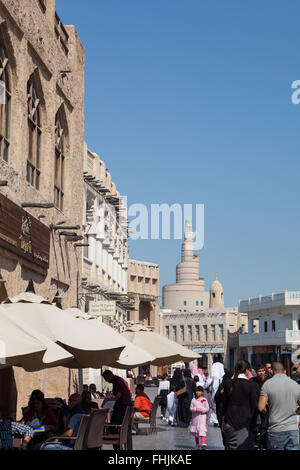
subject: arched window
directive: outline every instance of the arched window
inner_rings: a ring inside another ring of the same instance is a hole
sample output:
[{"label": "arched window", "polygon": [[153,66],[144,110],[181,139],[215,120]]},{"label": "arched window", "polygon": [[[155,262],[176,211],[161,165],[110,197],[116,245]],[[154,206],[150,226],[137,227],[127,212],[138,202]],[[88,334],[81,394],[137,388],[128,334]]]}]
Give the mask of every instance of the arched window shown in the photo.
[{"label": "arched window", "polygon": [[0,83],[0,158],[3,158],[7,163],[9,159],[10,137],[10,120],[11,98],[10,73],[10,66],[8,58],[0,37],[0,79],[2,83]]},{"label": "arched window", "polygon": [[63,210],[64,204],[64,173],[65,151],[65,137],[66,133],[63,124],[60,110],[56,115],[55,122],[55,172],[54,195],[54,204],[58,209]]},{"label": "arched window", "polygon": [[41,119],[40,100],[38,97],[33,77],[31,77],[27,84],[27,98],[28,120],[28,132],[29,130],[28,145],[27,170],[26,178],[29,183],[37,189],[39,189],[40,184],[41,148],[41,134],[42,136]]}]

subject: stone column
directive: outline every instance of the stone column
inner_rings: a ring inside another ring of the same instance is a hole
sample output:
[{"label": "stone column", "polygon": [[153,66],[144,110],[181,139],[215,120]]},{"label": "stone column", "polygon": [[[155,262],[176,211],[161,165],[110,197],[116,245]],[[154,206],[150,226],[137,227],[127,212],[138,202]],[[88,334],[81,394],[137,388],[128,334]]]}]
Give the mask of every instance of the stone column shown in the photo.
[{"label": "stone column", "polygon": [[90,234],[88,238],[89,244],[89,260],[93,263],[91,267],[91,272],[92,280],[93,278],[96,282],[96,234]]},{"label": "stone column", "polygon": [[213,361],[213,355],[211,354],[207,354],[208,362],[208,370],[210,374],[211,372]]},{"label": "stone column", "polygon": [[102,265],[102,244],[101,239],[97,237],[96,242],[96,265],[101,267]]},{"label": "stone column", "polygon": [[293,313],[292,311],[292,327],[293,331],[297,331],[298,329],[298,325],[299,313],[298,311],[294,311]]}]

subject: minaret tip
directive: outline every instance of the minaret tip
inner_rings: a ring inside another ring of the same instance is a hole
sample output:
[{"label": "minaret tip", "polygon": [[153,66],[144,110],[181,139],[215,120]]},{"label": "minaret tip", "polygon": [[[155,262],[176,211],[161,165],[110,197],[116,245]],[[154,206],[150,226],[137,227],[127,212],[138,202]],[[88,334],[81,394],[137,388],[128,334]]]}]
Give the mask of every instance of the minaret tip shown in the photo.
[{"label": "minaret tip", "polygon": [[185,220],[185,228],[188,229],[192,228],[192,220],[188,218]]}]

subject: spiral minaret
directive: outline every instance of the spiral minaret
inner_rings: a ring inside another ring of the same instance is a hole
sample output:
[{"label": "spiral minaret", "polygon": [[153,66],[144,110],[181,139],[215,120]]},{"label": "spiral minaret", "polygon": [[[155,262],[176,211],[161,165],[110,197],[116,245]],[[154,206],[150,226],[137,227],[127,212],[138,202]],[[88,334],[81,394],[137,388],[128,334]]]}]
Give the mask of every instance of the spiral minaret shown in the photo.
[{"label": "spiral minaret", "polygon": [[185,226],[184,239],[181,250],[181,261],[176,268],[176,284],[171,284],[163,287],[163,307],[169,309],[192,311],[197,310],[197,305],[199,308],[199,312],[201,306],[208,306],[209,302],[209,293],[205,292],[205,285],[204,278],[199,278],[199,256],[194,254],[194,234],[192,230],[192,222],[186,219]]}]

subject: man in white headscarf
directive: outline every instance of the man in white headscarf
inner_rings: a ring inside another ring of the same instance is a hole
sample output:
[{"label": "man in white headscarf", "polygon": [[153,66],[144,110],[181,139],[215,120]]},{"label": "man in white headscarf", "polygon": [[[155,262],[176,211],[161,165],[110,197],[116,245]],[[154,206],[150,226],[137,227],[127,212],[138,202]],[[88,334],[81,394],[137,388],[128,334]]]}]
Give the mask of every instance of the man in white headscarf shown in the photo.
[{"label": "man in white headscarf", "polygon": [[217,360],[215,360],[212,366],[211,375],[210,373],[212,392],[212,405],[210,417],[210,423],[216,426],[218,425],[218,421],[216,411],[216,404],[214,398],[217,391],[225,373],[223,364]]}]

